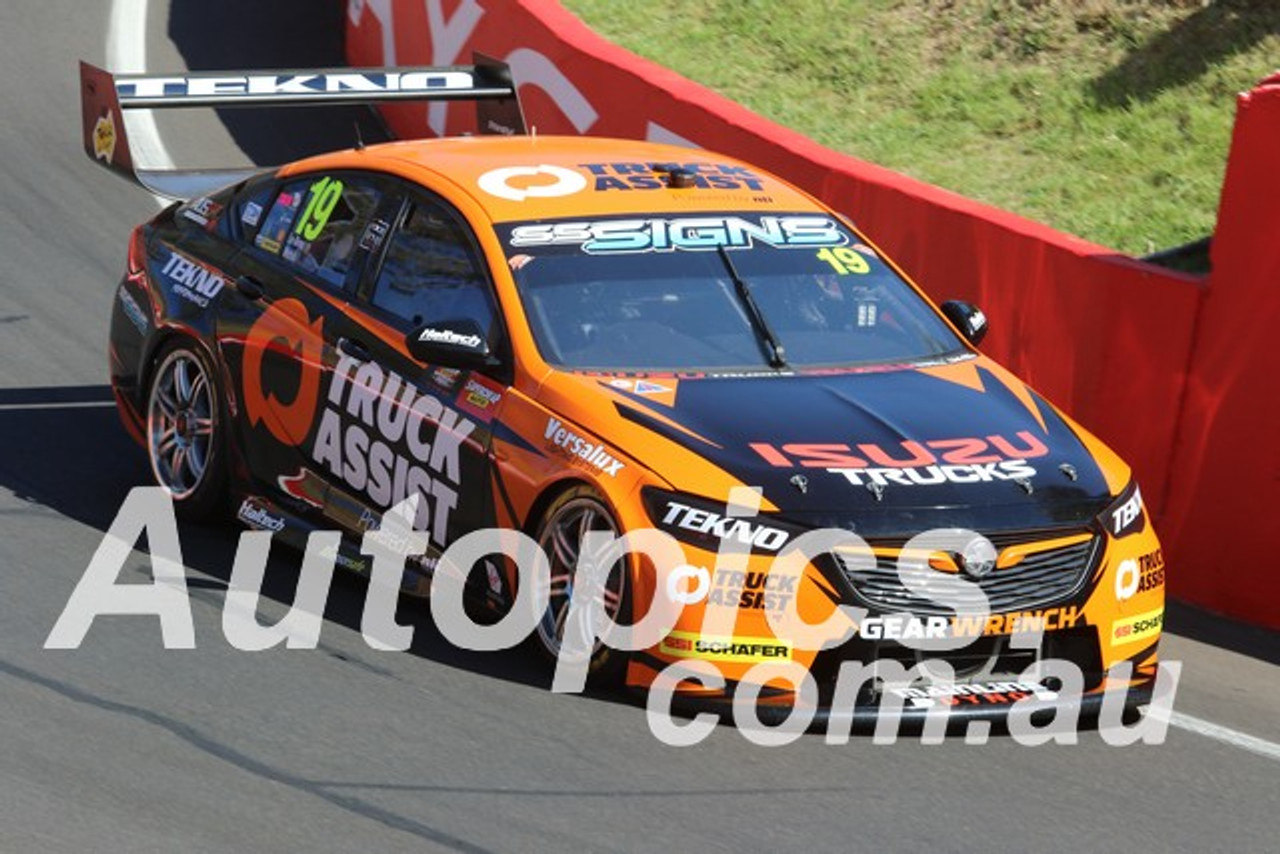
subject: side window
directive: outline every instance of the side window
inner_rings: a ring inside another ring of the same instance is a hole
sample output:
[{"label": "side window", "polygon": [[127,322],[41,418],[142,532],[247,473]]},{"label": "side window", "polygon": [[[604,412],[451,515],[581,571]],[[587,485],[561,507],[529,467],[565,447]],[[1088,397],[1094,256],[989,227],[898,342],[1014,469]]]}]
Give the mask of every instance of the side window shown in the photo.
[{"label": "side window", "polygon": [[274,181],[258,180],[246,187],[237,195],[231,207],[231,218],[233,230],[244,242],[251,242],[259,232],[265,213],[273,200]]},{"label": "side window", "polygon": [[337,287],[343,285],[360,243],[381,198],[380,192],[368,181],[352,176],[319,176],[285,184],[264,217],[254,241],[256,246]]},{"label": "side window", "polygon": [[492,342],[495,311],[487,282],[476,259],[464,228],[453,214],[439,205],[413,198],[403,222],[389,243],[371,298],[372,304],[406,321],[410,326],[449,320],[470,319],[477,323],[485,336]]}]

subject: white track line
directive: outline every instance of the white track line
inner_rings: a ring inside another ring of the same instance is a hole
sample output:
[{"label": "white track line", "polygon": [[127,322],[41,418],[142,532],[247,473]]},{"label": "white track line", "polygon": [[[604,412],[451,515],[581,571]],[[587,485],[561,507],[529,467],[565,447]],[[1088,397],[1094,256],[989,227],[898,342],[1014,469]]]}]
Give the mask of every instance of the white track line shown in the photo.
[{"label": "white track line", "polygon": [[1170,725],[1232,746],[1270,759],[1280,761],[1280,744],[1243,733],[1196,717],[1173,711],[1170,715]]},{"label": "white track line", "polygon": [[[106,43],[106,59],[109,70],[115,73],[140,73],[146,71],[147,0],[113,0],[110,11]],[[174,169],[174,162],[163,144],[152,110],[132,110],[121,116],[125,125],[130,148],[137,164],[151,169]],[[160,208],[166,207],[171,201],[158,195],[153,195]]]},{"label": "white track line", "polygon": [[28,404],[0,404],[0,411],[34,411],[60,409],[105,408],[113,408],[117,405],[112,401],[92,401],[76,402],[34,403]]}]

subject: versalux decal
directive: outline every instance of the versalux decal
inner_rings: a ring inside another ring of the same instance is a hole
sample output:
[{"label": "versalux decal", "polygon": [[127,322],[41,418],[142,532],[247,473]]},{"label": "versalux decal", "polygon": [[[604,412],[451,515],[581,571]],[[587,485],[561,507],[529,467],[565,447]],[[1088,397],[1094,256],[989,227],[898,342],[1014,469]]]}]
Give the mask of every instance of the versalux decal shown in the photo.
[{"label": "versalux decal", "polygon": [[210,301],[220,293],[225,283],[224,278],[219,274],[175,252],[171,252],[161,272],[173,282],[173,293],[203,308],[208,307]]},{"label": "versalux decal", "polygon": [[706,216],[665,219],[624,219],[523,225],[512,229],[510,245],[514,247],[561,245],[580,245],[583,252],[590,254],[687,251],[715,251],[718,247],[741,248],[753,246],[757,242],[780,248],[836,246],[844,244],[847,239],[834,220],[827,217],[806,215],[780,216],[765,215],[757,217],[729,216]]},{"label": "versalux decal", "polygon": [[603,444],[592,443],[563,426],[562,422],[555,418],[549,418],[544,437],[552,447],[560,449],[574,459],[579,459],[605,474],[614,477],[625,465],[610,453]]}]

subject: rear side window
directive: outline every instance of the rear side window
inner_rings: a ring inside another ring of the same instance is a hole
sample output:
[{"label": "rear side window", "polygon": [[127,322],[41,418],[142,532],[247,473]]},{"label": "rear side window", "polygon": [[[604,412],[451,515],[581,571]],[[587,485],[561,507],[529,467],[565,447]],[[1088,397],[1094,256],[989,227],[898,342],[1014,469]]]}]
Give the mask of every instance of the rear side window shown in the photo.
[{"label": "rear side window", "polygon": [[462,224],[442,206],[417,198],[390,242],[370,300],[372,304],[414,326],[427,322],[468,319],[474,321],[490,339],[494,324],[494,310],[488,287]]},{"label": "rear side window", "polygon": [[365,232],[381,199],[381,193],[372,183],[359,177],[324,175],[287,183],[276,196],[269,210],[262,214],[261,226],[253,240],[257,247],[281,258],[286,262],[337,287],[343,285]]}]

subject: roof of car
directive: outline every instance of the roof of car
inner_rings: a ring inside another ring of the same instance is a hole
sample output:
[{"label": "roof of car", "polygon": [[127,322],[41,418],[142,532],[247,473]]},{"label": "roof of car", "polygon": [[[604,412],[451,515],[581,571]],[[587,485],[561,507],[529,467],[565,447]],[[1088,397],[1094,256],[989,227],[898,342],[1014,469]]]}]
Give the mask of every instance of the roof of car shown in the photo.
[{"label": "roof of car", "polygon": [[[495,222],[620,214],[648,215],[693,212],[802,212],[822,210],[812,198],[769,173],[733,158],[699,149],[641,141],[591,137],[551,136],[479,136],[394,142],[368,147],[355,154],[369,166],[395,172],[430,186],[447,180],[473,196]],[[341,152],[294,163],[286,173],[350,162],[351,152]]]}]

